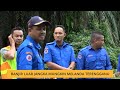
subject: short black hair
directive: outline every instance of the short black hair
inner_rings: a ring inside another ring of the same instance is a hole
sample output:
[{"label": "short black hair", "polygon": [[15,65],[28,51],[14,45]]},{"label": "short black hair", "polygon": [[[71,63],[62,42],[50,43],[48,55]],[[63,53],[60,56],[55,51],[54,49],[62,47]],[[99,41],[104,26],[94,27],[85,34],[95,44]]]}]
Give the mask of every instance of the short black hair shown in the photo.
[{"label": "short black hair", "polygon": [[95,31],[91,33],[91,41],[90,39],[91,43],[92,43],[94,39],[99,39],[100,38],[99,34],[100,35],[104,36],[103,35],[102,33],[98,31]]},{"label": "short black hair", "polygon": [[11,33],[12,35],[14,31],[17,30],[22,30],[23,32],[23,28],[22,28],[18,26],[13,28],[12,27]]},{"label": "short black hair", "polygon": [[65,27],[62,25],[55,25],[55,28],[60,27],[62,28],[65,33]]}]

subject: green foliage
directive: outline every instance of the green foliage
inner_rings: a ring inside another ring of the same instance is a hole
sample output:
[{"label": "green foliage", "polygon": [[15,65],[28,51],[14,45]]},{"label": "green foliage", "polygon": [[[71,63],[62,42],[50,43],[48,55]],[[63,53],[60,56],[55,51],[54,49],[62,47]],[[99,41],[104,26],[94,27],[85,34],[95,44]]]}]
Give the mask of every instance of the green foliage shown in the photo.
[{"label": "green foliage", "polygon": [[75,33],[77,32],[71,32],[71,34],[68,34],[66,38],[66,41],[70,43],[74,48],[75,52],[75,54],[77,54],[79,50],[87,45],[89,45],[90,36],[86,35],[88,34],[79,33],[81,32]]},{"label": "green foliage", "polygon": [[111,62],[114,69],[118,68],[117,67],[118,61],[118,55],[120,52],[120,48],[118,47],[112,48],[114,47],[109,46],[105,46],[106,50],[107,50],[110,57]]}]

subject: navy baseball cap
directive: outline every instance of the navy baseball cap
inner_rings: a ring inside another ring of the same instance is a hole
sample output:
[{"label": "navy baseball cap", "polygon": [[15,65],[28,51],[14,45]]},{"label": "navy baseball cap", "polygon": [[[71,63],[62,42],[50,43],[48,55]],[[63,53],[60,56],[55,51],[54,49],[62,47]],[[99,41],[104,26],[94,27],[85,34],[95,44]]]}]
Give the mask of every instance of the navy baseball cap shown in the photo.
[{"label": "navy baseball cap", "polygon": [[45,20],[42,18],[38,16],[35,16],[31,17],[31,18],[28,22],[28,27],[33,27],[31,26],[39,25],[43,23],[46,25],[50,25],[50,22]]}]

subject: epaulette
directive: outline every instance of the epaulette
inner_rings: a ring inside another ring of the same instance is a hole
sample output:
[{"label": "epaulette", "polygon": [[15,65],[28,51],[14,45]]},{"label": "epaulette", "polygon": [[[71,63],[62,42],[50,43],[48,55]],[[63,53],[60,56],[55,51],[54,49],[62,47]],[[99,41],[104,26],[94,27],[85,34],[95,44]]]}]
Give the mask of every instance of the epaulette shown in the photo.
[{"label": "epaulette", "polygon": [[87,47],[83,47],[85,48],[80,49],[80,51],[83,51],[87,49]]},{"label": "epaulette", "polygon": [[49,42],[51,43],[47,43],[46,45],[51,45],[55,43],[53,42]]},{"label": "epaulette", "polygon": [[29,42],[27,46],[29,47],[33,47],[33,43]]}]

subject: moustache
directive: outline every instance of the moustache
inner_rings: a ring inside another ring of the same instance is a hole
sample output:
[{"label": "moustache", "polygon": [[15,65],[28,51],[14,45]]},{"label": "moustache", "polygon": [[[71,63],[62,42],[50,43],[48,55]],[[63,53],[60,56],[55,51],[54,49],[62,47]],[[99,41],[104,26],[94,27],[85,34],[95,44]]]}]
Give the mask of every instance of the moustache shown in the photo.
[{"label": "moustache", "polygon": [[16,42],[21,42],[23,40],[16,40]]},{"label": "moustache", "polygon": [[17,40],[14,42],[18,43],[22,43],[22,40]]},{"label": "moustache", "polygon": [[45,37],[46,33],[40,33],[40,35],[44,35]]}]

